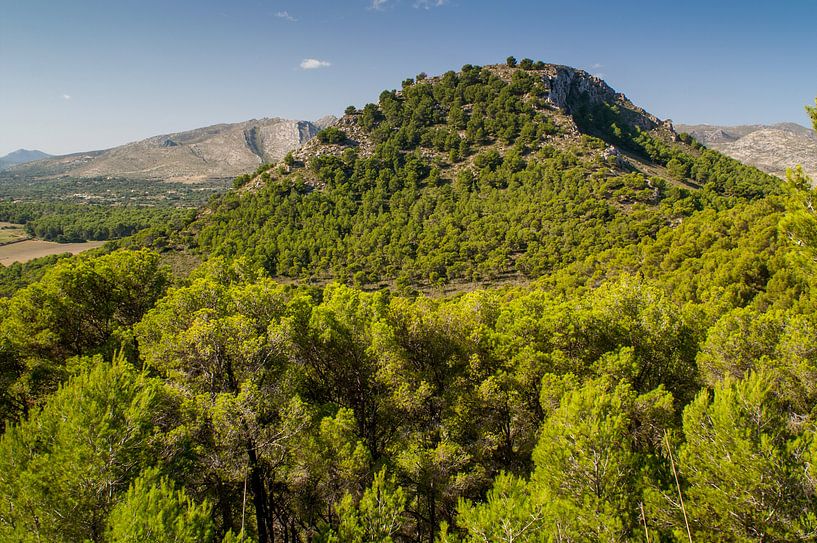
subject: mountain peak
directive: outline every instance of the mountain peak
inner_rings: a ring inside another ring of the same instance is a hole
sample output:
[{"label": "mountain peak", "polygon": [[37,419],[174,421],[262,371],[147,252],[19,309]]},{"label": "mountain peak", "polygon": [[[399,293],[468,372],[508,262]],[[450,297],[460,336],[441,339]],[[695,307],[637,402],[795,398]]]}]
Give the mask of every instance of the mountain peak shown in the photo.
[{"label": "mountain peak", "polygon": [[21,148],[6,155],[0,158],[0,170],[7,168],[14,165],[27,163],[52,156],[39,150],[30,150]]},{"label": "mountain peak", "polygon": [[[449,86],[453,80],[485,79],[494,78],[507,88],[507,92],[525,95],[520,89],[530,86],[526,94],[537,94],[523,99],[543,115],[547,115],[549,111],[560,112],[550,120],[559,123],[560,140],[574,142],[583,134],[600,137],[607,137],[593,125],[607,121],[595,117],[609,115],[615,116],[619,123],[631,130],[648,132],[656,130],[671,141],[677,141],[678,137],[670,120],[662,120],[634,104],[623,94],[610,87],[604,80],[581,69],[563,65],[538,62],[527,67],[498,64],[479,66],[466,64],[459,70],[431,76],[423,73],[403,81],[401,88],[382,91],[379,104],[371,104],[360,110],[351,106],[341,118],[329,117],[332,121],[331,125],[344,133],[346,140],[342,143],[325,143],[316,138],[294,152],[294,158],[305,164],[315,156],[327,154],[340,156],[345,149],[352,147],[363,156],[370,156],[381,137],[372,132],[372,119],[367,119],[373,106],[382,111],[385,101],[403,101],[418,89],[427,87],[431,89]],[[468,104],[469,98],[461,97],[465,116],[471,116],[478,105]],[[437,91],[430,90],[428,100],[438,101]],[[445,119],[439,119],[435,123],[444,123]],[[322,129],[327,125],[319,120]],[[459,127],[460,137],[464,127]],[[253,186],[261,185],[257,181]],[[382,115],[381,111],[374,116]]]},{"label": "mountain peak", "polygon": [[311,123],[320,129],[324,129],[334,124],[338,121],[338,117],[330,114],[322,117]]}]

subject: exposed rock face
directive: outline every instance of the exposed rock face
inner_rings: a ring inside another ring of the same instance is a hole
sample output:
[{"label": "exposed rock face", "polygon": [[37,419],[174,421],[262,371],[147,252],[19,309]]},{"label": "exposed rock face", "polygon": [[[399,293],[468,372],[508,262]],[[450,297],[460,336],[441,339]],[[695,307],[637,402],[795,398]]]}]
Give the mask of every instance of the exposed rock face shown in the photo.
[{"label": "exposed rock face", "polygon": [[[193,182],[215,179],[231,178],[254,170],[261,163],[277,161],[309,140],[320,130],[319,126],[310,122],[273,118],[248,121],[234,124],[221,124],[179,133],[157,136],[111,149],[54,157],[10,168],[7,173],[27,177],[38,178],[68,175],[74,177],[114,177],[181,182]],[[323,118],[322,122],[332,122],[333,118]]]},{"label": "exposed rock face", "polygon": [[743,162],[780,177],[784,177],[786,169],[800,164],[813,180],[817,181],[817,136],[812,130],[793,123],[782,123],[773,125],[715,126],[709,125],[677,125],[678,130],[688,133],[705,145]]},{"label": "exposed rock face", "polygon": [[546,65],[545,71],[547,75],[545,80],[550,86],[549,101],[555,106],[571,114],[580,103],[585,101],[591,104],[617,104],[623,112],[627,112],[628,121],[645,130],[651,130],[662,124],[659,119],[631,103],[624,94],[618,93],[601,79],[582,70],[560,65]]}]

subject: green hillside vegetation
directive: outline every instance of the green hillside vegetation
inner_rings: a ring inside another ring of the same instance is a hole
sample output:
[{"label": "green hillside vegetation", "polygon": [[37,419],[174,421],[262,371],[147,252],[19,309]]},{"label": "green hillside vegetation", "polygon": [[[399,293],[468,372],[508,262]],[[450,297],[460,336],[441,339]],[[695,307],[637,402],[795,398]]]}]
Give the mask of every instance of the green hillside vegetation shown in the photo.
[{"label": "green hillside vegetation", "polygon": [[[320,147],[305,160],[263,173],[261,189],[227,193],[213,208],[213,214],[194,226],[194,243],[205,252],[230,257],[243,255],[275,276],[320,280],[331,278],[367,285],[395,279],[399,285],[493,280],[507,276],[533,278],[603,250],[639,242],[705,208],[718,209],[777,191],[780,181],[699,146],[689,139],[676,141],[659,126],[649,132],[626,122],[638,114],[621,104],[595,104],[579,95],[574,98],[575,120],[547,102],[548,92],[537,70],[465,67],[462,72],[404,82],[401,92],[383,91],[378,104],[369,104],[318,136]],[[620,155],[607,152],[611,143],[620,149]],[[342,135],[345,127],[356,136]]]},{"label": "green hillside vegetation", "polygon": [[49,269],[53,267],[55,263],[62,259],[69,258],[70,253],[62,253],[64,254],[52,255],[35,259],[24,263],[16,262],[0,267],[0,297],[8,297],[12,295],[17,291],[30,284],[41,279]]},{"label": "green hillside vegetation", "polygon": [[[423,74],[361,109],[349,108],[340,123],[279,164],[245,177],[180,232],[157,228],[127,240],[130,248],[60,260],[0,303],[0,542],[400,542],[695,541],[787,542],[817,540],[817,419],[817,235],[816,192],[798,169],[783,183],[701,147],[624,101],[594,102],[591,95],[574,94],[563,109],[551,104],[543,77],[552,66],[510,58],[506,67],[471,67],[433,79]],[[207,261],[186,278],[173,277],[160,254],[137,244],[197,251]],[[496,281],[499,286],[468,289],[467,281]],[[439,287],[459,288],[461,293],[442,295]]]}]

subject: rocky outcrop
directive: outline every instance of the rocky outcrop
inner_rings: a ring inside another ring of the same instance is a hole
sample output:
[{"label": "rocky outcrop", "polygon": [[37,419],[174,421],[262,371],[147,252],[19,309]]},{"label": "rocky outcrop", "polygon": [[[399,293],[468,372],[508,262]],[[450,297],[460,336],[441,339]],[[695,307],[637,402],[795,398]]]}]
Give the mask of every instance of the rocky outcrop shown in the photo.
[{"label": "rocky outcrop", "polygon": [[596,105],[607,104],[619,106],[620,110],[625,113],[628,122],[645,130],[651,130],[663,124],[658,118],[631,103],[624,94],[618,93],[601,79],[582,70],[560,65],[545,65],[545,81],[549,87],[549,95],[548,99],[552,104],[568,113],[574,113],[577,108],[584,104]]}]

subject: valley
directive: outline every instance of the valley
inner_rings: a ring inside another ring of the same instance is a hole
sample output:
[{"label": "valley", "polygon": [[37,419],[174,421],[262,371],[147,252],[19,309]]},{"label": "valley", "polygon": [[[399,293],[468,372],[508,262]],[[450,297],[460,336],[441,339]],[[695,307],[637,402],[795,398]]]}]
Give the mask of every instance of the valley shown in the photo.
[{"label": "valley", "polygon": [[[53,157],[42,152],[21,150],[4,157],[0,171],[0,219],[16,220],[28,228],[27,237],[37,238],[17,247],[17,251],[6,249],[7,256],[0,257],[0,263],[19,262],[60,252],[51,242],[69,243],[64,246],[65,252],[75,253],[100,244],[70,245],[82,242],[118,239],[153,225],[177,226],[197,208],[233,186],[233,177],[273,160],[277,160],[312,137],[320,127],[334,122],[334,117],[325,117],[315,123],[269,119],[255,120],[234,124],[222,124],[189,131],[159,136],[107,150]],[[9,234],[8,240],[19,239]]]}]

